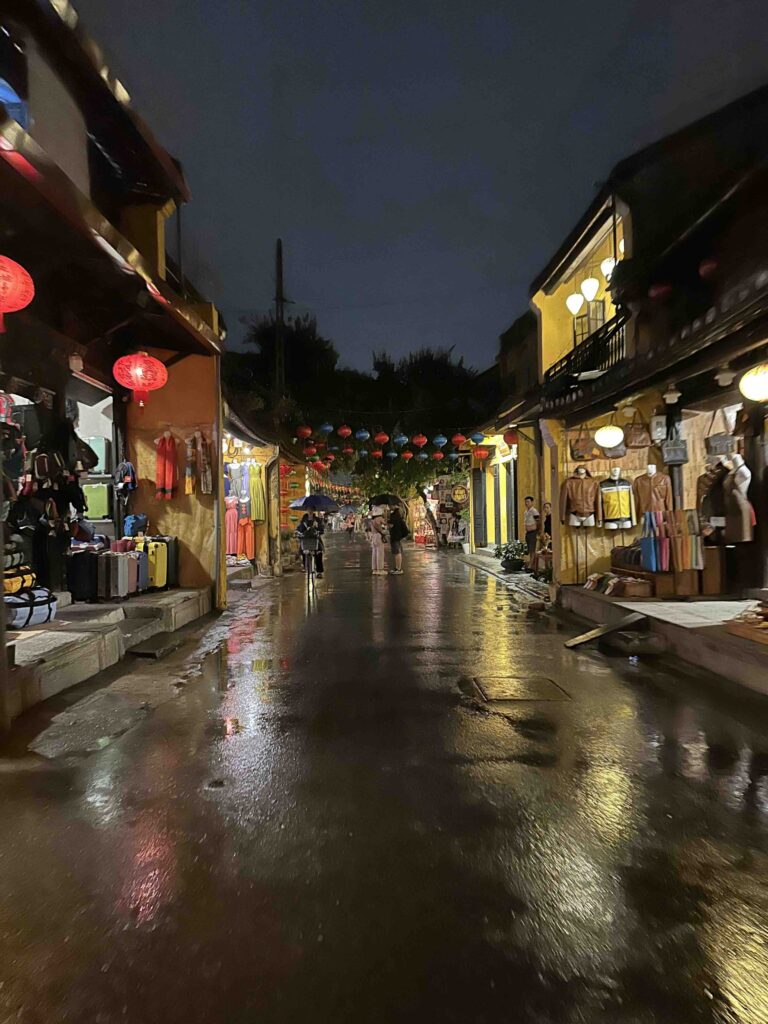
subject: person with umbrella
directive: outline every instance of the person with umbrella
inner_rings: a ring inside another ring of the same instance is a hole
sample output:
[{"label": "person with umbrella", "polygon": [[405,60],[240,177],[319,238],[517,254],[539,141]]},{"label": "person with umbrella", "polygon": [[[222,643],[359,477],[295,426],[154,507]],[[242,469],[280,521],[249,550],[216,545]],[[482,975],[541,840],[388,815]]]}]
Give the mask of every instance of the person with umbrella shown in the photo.
[{"label": "person with umbrella", "polygon": [[317,577],[322,579],[324,571],[323,555],[324,549],[322,537],[324,530],[324,523],[317,513],[311,511],[304,514],[296,530],[296,534],[300,541],[303,558],[303,571],[307,572],[310,567],[308,563],[309,558],[313,556]]},{"label": "person with umbrella", "polygon": [[384,540],[386,533],[386,526],[383,515],[384,510],[382,506],[372,504],[371,511],[371,533],[372,555],[372,575],[383,576],[388,575],[385,565],[384,550]]}]

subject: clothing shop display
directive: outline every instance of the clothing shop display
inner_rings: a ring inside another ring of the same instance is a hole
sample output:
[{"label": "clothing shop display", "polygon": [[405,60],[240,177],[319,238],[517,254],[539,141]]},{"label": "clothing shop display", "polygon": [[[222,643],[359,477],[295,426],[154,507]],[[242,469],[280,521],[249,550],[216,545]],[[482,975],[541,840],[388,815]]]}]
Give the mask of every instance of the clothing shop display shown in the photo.
[{"label": "clothing shop display", "polygon": [[580,520],[592,519],[592,523],[584,522],[584,525],[593,525],[601,522],[600,495],[600,488],[597,480],[591,477],[574,475],[566,479],[561,487],[560,500],[560,517],[562,524],[572,516]]},{"label": "clothing shop display", "polygon": [[[255,557],[255,541],[254,526],[250,516],[241,514],[238,520],[237,529],[237,549],[236,553],[239,559],[245,559],[249,561],[253,561]],[[242,502],[239,508],[243,508]]]},{"label": "clothing shop display", "polygon": [[696,491],[696,506],[700,516],[708,522],[713,528],[723,528],[726,523],[726,497],[724,487],[724,483],[729,473],[728,466],[721,460],[715,465],[708,467],[705,473],[697,478]]},{"label": "clothing shop display", "polygon": [[173,500],[178,482],[178,461],[176,439],[168,432],[156,440],[156,469],[155,476],[156,496],[157,500]]},{"label": "clothing shop display", "polygon": [[698,570],[704,569],[704,556],[699,516],[695,510],[675,510],[669,511],[644,512],[640,542],[642,568],[650,572],[660,572]]},{"label": "clothing shop display", "polygon": [[632,484],[637,516],[641,516],[646,512],[669,511],[673,510],[673,496],[672,485],[670,477],[663,473],[657,472],[653,474],[646,473],[636,477]]},{"label": "clothing shop display", "polygon": [[203,494],[213,494],[213,480],[211,450],[210,443],[201,431],[196,431],[193,435],[185,439],[186,460],[185,469],[185,494],[192,494],[196,492]]},{"label": "clothing shop display", "polygon": [[238,500],[236,496],[231,496],[225,499],[225,508],[226,506],[225,519],[226,554],[236,556],[238,545]]},{"label": "clothing shop display", "polygon": [[602,511],[603,524],[606,529],[627,529],[635,525],[636,521],[634,498],[630,481],[620,477],[611,477],[600,482],[600,499]]},{"label": "clothing shop display", "polygon": [[751,481],[751,473],[741,457],[737,455],[733,457],[733,467],[725,478],[723,485],[726,515],[725,532],[725,542],[731,544],[751,542],[754,538],[754,528],[756,524],[755,512],[747,497],[748,488]]},{"label": "clothing shop display", "polygon": [[254,522],[262,522],[266,520],[267,516],[267,511],[265,491],[262,467],[260,464],[253,462],[249,467],[249,490],[251,510],[251,517]]}]

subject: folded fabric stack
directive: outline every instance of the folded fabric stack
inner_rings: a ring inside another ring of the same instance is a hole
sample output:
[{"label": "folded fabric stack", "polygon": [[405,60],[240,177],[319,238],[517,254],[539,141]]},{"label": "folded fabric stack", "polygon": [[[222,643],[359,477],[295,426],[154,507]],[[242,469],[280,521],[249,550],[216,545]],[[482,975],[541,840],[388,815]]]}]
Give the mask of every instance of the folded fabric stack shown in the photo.
[{"label": "folded fabric stack", "polygon": [[693,510],[674,510],[661,512],[647,512],[643,514],[642,533],[639,544],[641,551],[641,565],[644,570],[654,572],[700,570],[704,569],[704,554],[700,520],[697,512]]}]

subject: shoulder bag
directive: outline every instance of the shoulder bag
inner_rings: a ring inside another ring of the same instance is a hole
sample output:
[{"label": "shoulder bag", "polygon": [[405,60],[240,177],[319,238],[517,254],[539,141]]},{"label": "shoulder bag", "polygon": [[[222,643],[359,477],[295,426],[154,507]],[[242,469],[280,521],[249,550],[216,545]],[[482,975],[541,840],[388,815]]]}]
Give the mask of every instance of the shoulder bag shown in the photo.
[{"label": "shoulder bag", "polygon": [[643,449],[651,446],[651,435],[638,410],[635,410],[632,420],[629,425],[625,428],[625,441],[627,449]]},{"label": "shoulder bag", "polygon": [[597,458],[601,457],[602,453],[594,441],[594,433],[585,427],[581,427],[576,436],[571,438],[569,444],[571,459],[577,462],[593,461]]}]

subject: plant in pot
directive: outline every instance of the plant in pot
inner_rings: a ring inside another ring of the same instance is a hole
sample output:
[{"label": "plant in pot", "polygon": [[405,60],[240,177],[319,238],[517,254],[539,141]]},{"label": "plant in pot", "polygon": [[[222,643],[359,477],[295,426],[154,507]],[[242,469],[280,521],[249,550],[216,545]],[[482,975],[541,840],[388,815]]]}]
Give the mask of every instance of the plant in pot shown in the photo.
[{"label": "plant in pot", "polygon": [[470,554],[469,532],[470,530],[470,509],[469,506],[461,510],[459,514],[459,518],[464,539],[462,542],[462,549],[464,554]]},{"label": "plant in pot", "polygon": [[505,544],[496,546],[495,551],[496,556],[501,559],[501,567],[504,572],[517,572],[522,571],[525,565],[525,558],[527,554],[527,547],[525,543],[521,541],[513,541]]}]

